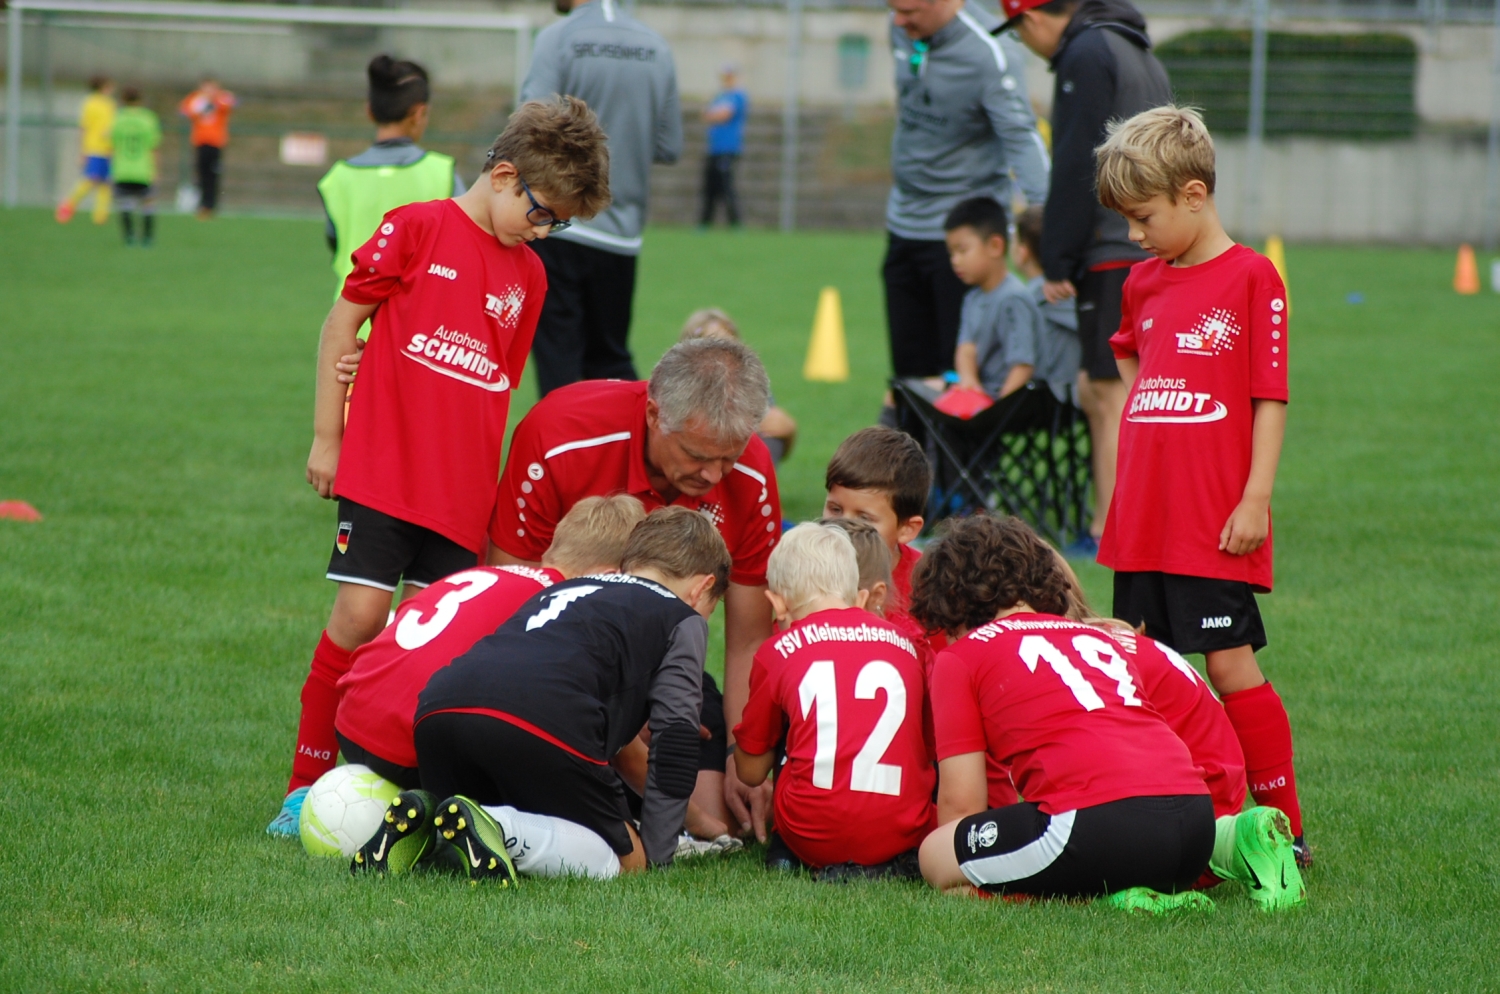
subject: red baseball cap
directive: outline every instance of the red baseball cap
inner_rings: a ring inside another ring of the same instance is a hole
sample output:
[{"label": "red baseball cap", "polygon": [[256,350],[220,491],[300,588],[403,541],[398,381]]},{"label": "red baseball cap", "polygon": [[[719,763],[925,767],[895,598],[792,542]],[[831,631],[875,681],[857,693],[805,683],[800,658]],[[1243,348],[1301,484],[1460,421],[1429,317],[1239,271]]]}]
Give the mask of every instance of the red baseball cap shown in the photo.
[{"label": "red baseball cap", "polygon": [[1028,10],[1042,6],[1051,0],[1001,0],[1001,7],[1007,19],[1000,30],[1006,30],[1012,27],[1021,14]]}]

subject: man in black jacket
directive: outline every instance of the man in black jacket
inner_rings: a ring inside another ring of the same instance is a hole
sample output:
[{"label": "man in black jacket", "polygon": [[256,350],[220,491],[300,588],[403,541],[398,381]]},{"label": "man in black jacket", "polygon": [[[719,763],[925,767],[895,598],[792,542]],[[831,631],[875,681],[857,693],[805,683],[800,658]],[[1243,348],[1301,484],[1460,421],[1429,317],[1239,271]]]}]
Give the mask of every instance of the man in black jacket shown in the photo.
[{"label": "man in black jacket", "polygon": [[1095,508],[1090,540],[1081,543],[1089,551],[1102,532],[1114,486],[1118,432],[1129,387],[1121,381],[1108,340],[1119,328],[1122,287],[1131,265],[1149,256],[1129,241],[1126,219],[1099,204],[1095,191],[1094,149],[1105,139],[1107,125],[1172,100],[1166,71],[1152,53],[1144,17],[1126,0],[1003,0],[1007,23],[1033,52],[1047,60],[1056,78],[1052,113],[1053,161],[1041,246],[1047,300],[1053,303],[1076,295],[1082,363],[1079,394],[1089,418],[1094,458]]}]

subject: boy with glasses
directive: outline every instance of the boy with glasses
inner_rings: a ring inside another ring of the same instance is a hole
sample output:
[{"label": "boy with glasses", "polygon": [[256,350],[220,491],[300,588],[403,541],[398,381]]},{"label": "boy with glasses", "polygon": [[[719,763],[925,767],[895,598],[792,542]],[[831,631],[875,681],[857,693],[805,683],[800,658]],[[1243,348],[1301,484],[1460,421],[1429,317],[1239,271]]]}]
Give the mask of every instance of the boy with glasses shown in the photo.
[{"label": "boy with glasses", "polygon": [[[398,582],[407,596],[479,560],[494,499],[511,390],[520,379],[547,287],[543,266],[529,247],[575,215],[592,216],[609,202],[607,141],[595,115],[581,100],[565,98],[522,105],[489,152],[486,173],[461,197],[402,206],[388,213],[369,241],[352,254],[354,267],[321,332],[313,442],[306,477],[322,497],[339,499],[338,527],[327,576],[340,584],[329,623],[320,639],[302,695],[302,712],[291,780],[281,812],[267,829],[273,835],[295,836],[304,789],[332,766],[337,749],[334,727],[338,678],[349,670],[352,651],[381,633]],[[368,317],[373,325],[346,423],[336,360],[355,352],[356,333]]]}]

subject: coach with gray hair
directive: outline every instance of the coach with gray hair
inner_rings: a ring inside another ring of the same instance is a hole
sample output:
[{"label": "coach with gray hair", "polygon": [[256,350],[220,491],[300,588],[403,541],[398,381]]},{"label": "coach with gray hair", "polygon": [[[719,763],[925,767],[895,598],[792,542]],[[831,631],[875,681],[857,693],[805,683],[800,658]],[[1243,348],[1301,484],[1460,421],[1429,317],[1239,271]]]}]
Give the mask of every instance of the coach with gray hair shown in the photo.
[{"label": "coach with gray hair", "polygon": [[780,535],[781,513],[772,457],[755,432],[769,405],[769,379],[756,353],[737,340],[704,337],[677,343],[657,363],[649,382],[592,379],[550,391],[517,425],[499,486],[490,528],[490,564],[539,564],[558,522],[579,499],[623,493],[637,497],[649,511],[667,505],[683,505],[709,516],[723,536],[733,561],[725,600],[725,684],[722,700],[711,676],[705,674],[703,725],[708,734],[702,745],[694,804],[724,825],[753,830],[764,840],[770,790],[742,786],[729,760],[725,731],[738,723],[747,695],[753,652],[774,632],[765,579],[767,560]]}]

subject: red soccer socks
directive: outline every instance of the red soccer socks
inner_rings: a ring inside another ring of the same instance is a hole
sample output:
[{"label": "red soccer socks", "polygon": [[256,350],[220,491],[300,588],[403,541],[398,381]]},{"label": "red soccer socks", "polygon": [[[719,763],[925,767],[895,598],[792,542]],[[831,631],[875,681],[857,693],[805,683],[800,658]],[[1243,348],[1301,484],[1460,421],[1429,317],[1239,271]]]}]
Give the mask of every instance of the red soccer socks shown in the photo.
[{"label": "red soccer socks", "polygon": [[335,732],[335,718],[339,699],[336,682],[349,669],[352,654],[333,643],[325,630],[315,651],[308,676],[301,693],[301,712],[292,774],[288,786],[288,792],[311,784],[334,767],[338,750]]},{"label": "red soccer socks", "polygon": [[1294,775],[1292,733],[1283,702],[1268,681],[1260,686],[1222,696],[1222,703],[1244,751],[1251,795],[1258,804],[1275,807],[1286,813],[1294,836],[1302,836],[1301,816]]}]

